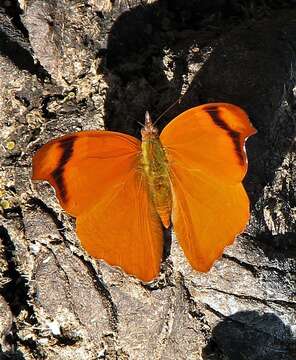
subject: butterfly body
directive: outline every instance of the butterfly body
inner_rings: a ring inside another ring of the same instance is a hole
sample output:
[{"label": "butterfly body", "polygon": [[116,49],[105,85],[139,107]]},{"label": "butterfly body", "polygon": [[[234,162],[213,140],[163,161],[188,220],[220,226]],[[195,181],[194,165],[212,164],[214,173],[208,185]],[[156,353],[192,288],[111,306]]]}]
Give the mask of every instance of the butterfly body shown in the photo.
[{"label": "butterfly body", "polygon": [[158,130],[153,125],[149,114],[147,111],[145,125],[142,130],[141,157],[140,166],[148,186],[149,195],[163,224],[167,229],[170,225],[170,220],[172,208],[172,198],[168,162],[166,158],[165,152],[159,138]]},{"label": "butterfly body", "polygon": [[249,218],[249,200],[242,183],[247,170],[247,159],[244,145],[247,137],[256,132],[244,111],[235,105],[224,103],[215,103],[198,106],[185,111],[170,122],[159,135],[147,113],[142,134],[142,142],[129,135],[108,131],[83,131],[67,135],[51,141],[40,148],[33,158],[33,180],[46,180],[54,187],[61,206],[70,214],[76,217],[76,230],[82,245],[92,257],[105,260],[111,265],[119,266],[129,274],[133,275],[144,281],[150,281],[158,275],[163,251],[163,230],[161,224],[168,228],[172,221],[174,231],[184,253],[192,267],[199,271],[208,271],[227,245],[232,244],[237,234],[243,231]]}]

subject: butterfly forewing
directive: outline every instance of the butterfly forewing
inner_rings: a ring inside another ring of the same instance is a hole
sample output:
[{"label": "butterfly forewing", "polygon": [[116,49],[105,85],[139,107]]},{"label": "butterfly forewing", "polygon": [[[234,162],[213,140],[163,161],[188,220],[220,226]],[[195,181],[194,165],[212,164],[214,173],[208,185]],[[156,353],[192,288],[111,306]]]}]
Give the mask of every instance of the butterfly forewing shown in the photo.
[{"label": "butterfly forewing", "polygon": [[33,159],[33,179],[47,180],[55,189],[59,200],[63,208],[72,215],[76,216],[90,208],[99,201],[105,194],[123,183],[129,173],[137,167],[138,161],[138,155],[140,151],[140,142],[136,139],[127,135],[113,132],[101,131],[83,131],[61,137],[46,144],[36,153]]},{"label": "butterfly forewing", "polygon": [[246,156],[244,146],[246,138],[256,132],[252,126],[245,112],[238,107],[230,104],[217,103],[198,106],[182,113],[168,124],[161,133],[160,139],[166,150],[167,157],[170,162],[177,163],[182,167],[206,173],[214,178],[226,182],[240,182],[245,175],[247,168]]}]

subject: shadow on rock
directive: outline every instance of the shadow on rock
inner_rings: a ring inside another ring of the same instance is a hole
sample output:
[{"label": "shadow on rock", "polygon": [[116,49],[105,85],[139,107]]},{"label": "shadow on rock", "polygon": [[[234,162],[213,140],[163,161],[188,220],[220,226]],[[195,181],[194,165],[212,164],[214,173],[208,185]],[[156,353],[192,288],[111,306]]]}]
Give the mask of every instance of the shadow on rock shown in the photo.
[{"label": "shadow on rock", "polygon": [[10,351],[7,351],[3,352],[0,347],[0,359],[3,360],[25,360],[25,358],[22,352],[18,351],[14,352]]},{"label": "shadow on rock", "polygon": [[184,84],[184,76],[191,74],[195,77],[189,81],[180,103],[165,115],[158,124],[160,130],[173,118],[184,110],[202,103],[222,101],[236,104],[246,109],[258,132],[247,143],[249,158],[249,171],[245,184],[253,206],[256,203],[265,185],[272,182],[276,170],[280,165],[290,147],[296,133],[295,120],[287,115],[284,122],[279,120],[275,115],[281,104],[284,90],[291,78],[291,67],[296,61],[291,47],[296,45],[293,35],[296,30],[293,13],[282,11],[278,16],[267,18],[247,26],[239,25],[227,33],[221,24],[218,29],[210,26],[210,18],[218,14],[222,16],[225,25],[229,26],[233,14],[224,1],[210,3],[206,2],[177,0],[173,1],[161,0],[149,5],[141,5],[122,13],[109,32],[105,61],[105,77],[109,86],[105,104],[107,129],[124,132],[139,137],[141,125],[137,122],[143,122],[145,110],[149,110],[154,119],[171,105],[180,97]]},{"label": "shadow on rock", "polygon": [[288,232],[285,234],[273,235],[269,232],[265,232],[258,235],[258,240],[255,244],[262,250],[269,260],[276,260],[280,263],[285,263],[286,259],[290,259],[291,263],[295,263],[296,255],[296,232]]},{"label": "shadow on rock", "polygon": [[218,360],[222,359],[233,360],[294,360],[296,357],[296,342],[292,334],[290,326],[285,325],[279,317],[271,313],[266,313],[262,315],[255,311],[248,311],[244,312],[239,312],[227,318],[218,324],[213,330],[211,340],[207,347],[203,349],[203,358],[206,360]]},{"label": "shadow on rock", "polygon": [[[109,85],[107,97],[105,104],[106,110],[106,128],[129,133],[136,136],[140,136],[138,120],[143,122],[145,110],[149,110],[154,118],[166,109],[180,97],[184,79],[183,75],[188,73],[188,63],[187,56],[191,47],[195,46],[197,39],[199,47],[207,44],[209,38],[216,35],[211,31],[204,31],[197,36],[197,32],[204,27],[214,13],[226,12],[227,1],[176,0],[172,1],[160,0],[149,5],[140,5],[122,13],[117,19],[109,33],[106,55],[106,80]],[[185,108],[181,105],[162,118],[158,125],[161,129],[166,123]],[[190,104],[186,103],[186,107],[191,107],[200,104],[197,93]],[[195,54],[196,61],[198,61],[200,54]]]}]

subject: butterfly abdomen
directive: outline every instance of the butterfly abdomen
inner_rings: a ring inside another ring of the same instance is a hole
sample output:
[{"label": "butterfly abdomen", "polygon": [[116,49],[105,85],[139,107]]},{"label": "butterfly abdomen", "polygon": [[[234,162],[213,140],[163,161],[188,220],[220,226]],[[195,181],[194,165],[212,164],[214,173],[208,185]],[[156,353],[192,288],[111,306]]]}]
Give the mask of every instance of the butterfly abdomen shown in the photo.
[{"label": "butterfly abdomen", "polygon": [[150,195],[157,212],[163,224],[167,229],[170,225],[170,220],[172,204],[172,200],[167,161],[164,151],[158,137],[148,138],[142,140],[142,151],[141,166],[148,185]]}]

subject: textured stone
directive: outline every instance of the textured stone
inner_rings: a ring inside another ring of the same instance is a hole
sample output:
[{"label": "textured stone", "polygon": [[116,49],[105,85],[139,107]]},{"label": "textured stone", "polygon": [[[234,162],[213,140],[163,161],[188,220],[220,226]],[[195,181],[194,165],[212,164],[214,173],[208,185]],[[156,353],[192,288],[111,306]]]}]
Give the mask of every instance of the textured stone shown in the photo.
[{"label": "textured stone", "polygon": [[[295,272],[295,185],[295,58],[295,10],[277,10],[268,14],[263,6],[240,8],[240,1],[166,1],[75,1],[70,4],[66,1],[21,0],[19,4],[23,12],[0,13],[0,31],[10,45],[14,44],[20,52],[7,51],[0,42],[0,59],[1,199],[9,206],[1,208],[0,281],[0,315],[0,340],[2,355],[22,359],[165,359],[295,360]],[[57,201],[53,189],[46,183],[31,183],[31,159],[37,148],[52,138],[77,130],[103,128],[104,120],[106,128],[138,136],[145,110],[149,109],[154,119],[182,95],[181,102],[163,116],[159,122],[160,128],[184,109],[204,102],[223,101],[235,103],[247,109],[258,132],[247,143],[250,168],[245,183],[251,202],[252,215],[248,227],[207,274],[199,274],[190,267],[174,236],[166,241],[166,255],[159,278],[150,284],[145,284],[100,261],[94,261],[83,251],[75,234],[75,221],[64,213]],[[26,54],[28,62],[22,61],[22,54]],[[11,141],[16,146],[6,146]]]}]

